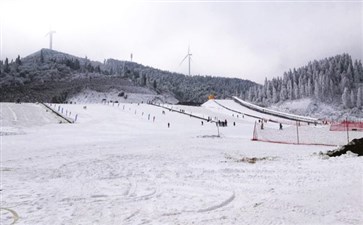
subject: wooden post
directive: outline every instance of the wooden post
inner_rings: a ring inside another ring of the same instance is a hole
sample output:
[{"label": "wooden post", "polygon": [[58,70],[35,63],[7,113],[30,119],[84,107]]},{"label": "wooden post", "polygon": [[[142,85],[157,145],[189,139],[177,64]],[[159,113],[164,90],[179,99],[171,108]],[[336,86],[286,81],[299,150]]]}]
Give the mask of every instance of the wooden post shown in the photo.
[{"label": "wooden post", "polygon": [[297,144],[299,144],[299,136],[298,125],[299,127],[298,121],[296,121],[296,125],[297,137]]},{"label": "wooden post", "polygon": [[348,116],[346,119],[346,124],[347,138],[347,143],[349,143],[349,129],[348,120]]},{"label": "wooden post", "polygon": [[255,121],[254,129],[253,132],[253,136],[252,141],[257,141],[258,140],[257,133],[257,122]]}]

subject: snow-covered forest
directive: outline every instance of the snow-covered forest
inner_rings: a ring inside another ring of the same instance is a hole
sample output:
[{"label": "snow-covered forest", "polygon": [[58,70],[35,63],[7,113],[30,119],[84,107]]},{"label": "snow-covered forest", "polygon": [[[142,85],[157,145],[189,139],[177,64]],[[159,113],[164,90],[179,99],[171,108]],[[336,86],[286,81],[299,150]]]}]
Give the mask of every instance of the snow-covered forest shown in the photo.
[{"label": "snow-covered forest", "polygon": [[347,109],[361,109],[363,105],[363,69],[361,61],[353,61],[350,55],[346,54],[339,55],[318,61],[317,60],[310,62],[305,66],[285,72],[283,77],[278,77],[271,80],[265,79],[264,85],[260,85],[248,80],[200,75],[189,76],[153,68],[133,62],[108,59],[103,62],[92,61],[86,57],[82,58],[47,49],[43,49],[24,58],[18,57],[14,60],[6,59],[0,62],[0,73],[1,101],[14,101],[19,98],[25,101],[52,101],[63,102],[86,88],[102,92],[115,88],[121,91],[129,90],[161,94],[170,94],[183,103],[204,103],[211,93],[221,100],[236,95],[246,100],[265,106],[269,106],[275,103],[281,103],[288,100],[295,100],[305,98],[311,98],[315,101],[338,106]]},{"label": "snow-covered forest", "polygon": [[[104,60],[103,63],[89,60],[87,57],[82,58],[48,49],[43,49],[23,58],[19,56],[14,60],[5,59],[5,62],[0,61],[0,73],[1,101],[13,101],[18,98],[27,101],[50,101],[56,98],[60,102],[65,101],[70,97],[86,88],[91,88],[103,92],[107,92],[111,88],[117,88],[123,91],[118,84],[121,83],[125,86],[132,86],[140,88],[149,89],[159,94],[171,94],[182,103],[202,103],[206,101],[209,95],[213,94],[218,98],[226,98],[240,93],[244,94],[247,89],[258,84],[248,80],[241,79],[198,75],[194,76],[188,76],[181,74],[165,71],[142,65],[134,62],[111,59]],[[44,90],[48,89],[52,86],[52,91],[48,94],[44,94]],[[33,97],[29,99],[29,92]]]},{"label": "snow-covered forest", "polygon": [[282,78],[278,77],[271,80],[265,79],[264,86],[252,86],[242,97],[249,101],[268,106],[275,103],[304,98],[311,98],[317,101],[342,106],[346,109],[356,108],[361,109],[363,105],[363,69],[361,61],[355,60],[354,62],[349,54],[342,54],[334,57],[326,58],[322,60],[309,62],[307,66],[305,66],[285,72]]}]

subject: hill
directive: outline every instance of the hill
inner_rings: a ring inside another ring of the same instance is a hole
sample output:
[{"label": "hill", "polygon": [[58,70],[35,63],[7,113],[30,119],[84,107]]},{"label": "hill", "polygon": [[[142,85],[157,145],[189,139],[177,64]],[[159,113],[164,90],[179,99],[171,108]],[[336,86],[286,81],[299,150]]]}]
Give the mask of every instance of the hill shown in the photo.
[{"label": "hill", "polygon": [[194,103],[199,104],[205,102],[210,94],[213,94],[220,98],[226,98],[237,94],[244,94],[247,89],[258,84],[251,81],[234,78],[230,78],[206,76],[187,76],[180,74],[161,70],[146,66],[133,62],[109,59],[102,62],[92,61],[86,57],[82,58],[65,53],[47,49],[41,49],[41,50],[23,58],[18,57],[14,62],[7,59],[3,62],[0,62],[0,101],[14,101],[18,99],[22,101],[30,101],[64,102],[75,97],[82,100],[82,94],[91,91],[102,93],[116,92],[128,94],[145,94],[160,99],[175,99],[175,101],[192,104]]},{"label": "hill", "polygon": [[363,117],[362,109],[363,103],[363,69],[361,61],[357,60],[353,61],[350,55],[346,54],[336,56],[310,62],[305,66],[285,72],[282,77],[273,78],[272,80],[265,79],[264,85],[251,87],[242,98],[263,106],[272,107],[303,115],[333,118],[340,118],[350,115],[360,118]]}]

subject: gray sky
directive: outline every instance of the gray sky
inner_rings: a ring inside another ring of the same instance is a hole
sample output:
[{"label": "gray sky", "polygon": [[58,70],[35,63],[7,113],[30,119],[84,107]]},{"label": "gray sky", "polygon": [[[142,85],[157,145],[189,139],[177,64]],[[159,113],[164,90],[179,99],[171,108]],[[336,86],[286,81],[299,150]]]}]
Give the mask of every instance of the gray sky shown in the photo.
[{"label": "gray sky", "polygon": [[305,65],[310,61],[348,52],[355,59],[363,59],[363,3],[359,1],[337,1],[333,2],[321,1],[210,1],[206,2],[202,1],[161,1],[151,2],[147,1],[81,0],[0,0],[0,16],[2,40],[1,58],[15,58],[18,54],[22,57],[49,46],[49,38],[44,36],[51,28],[56,31],[53,41],[53,49],[79,56],[101,61],[106,58],[129,60],[132,52],[136,62],[165,70],[187,74],[188,67],[187,62],[179,66],[190,45],[192,56],[192,74],[214,75],[247,79],[262,83],[265,77],[270,78],[280,76],[288,69]]}]

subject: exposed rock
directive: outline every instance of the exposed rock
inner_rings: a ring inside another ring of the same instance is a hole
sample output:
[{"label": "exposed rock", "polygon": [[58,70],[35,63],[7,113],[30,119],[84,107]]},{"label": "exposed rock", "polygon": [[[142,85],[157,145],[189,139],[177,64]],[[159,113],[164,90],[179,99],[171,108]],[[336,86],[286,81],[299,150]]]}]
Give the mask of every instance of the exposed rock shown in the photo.
[{"label": "exposed rock", "polygon": [[359,138],[361,139],[354,139],[346,145],[343,146],[335,150],[329,151],[325,154],[331,157],[334,157],[339,156],[343,154],[345,154],[349,151],[358,155],[358,156],[362,156],[363,154],[363,138]]}]

